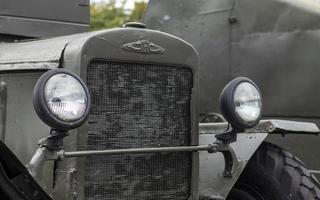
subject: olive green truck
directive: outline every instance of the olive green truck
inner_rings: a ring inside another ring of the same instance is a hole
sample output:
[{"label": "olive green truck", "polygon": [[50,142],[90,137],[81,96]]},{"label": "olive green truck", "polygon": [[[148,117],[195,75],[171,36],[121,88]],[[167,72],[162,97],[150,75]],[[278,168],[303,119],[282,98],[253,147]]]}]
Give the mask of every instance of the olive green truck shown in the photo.
[{"label": "olive green truck", "polygon": [[[152,27],[162,20],[170,21],[172,16],[169,12],[183,13],[189,9],[194,10],[218,6],[217,1],[150,1],[145,20],[146,24],[135,22],[126,23],[122,27],[89,33],[89,2],[85,0],[54,1],[50,0],[31,0],[23,3],[17,0],[5,0],[0,2],[0,176],[0,199],[9,200],[183,200],[301,200],[320,199],[319,183],[304,162],[282,147],[270,142],[270,137],[285,136],[285,140],[298,135],[316,139],[320,131],[316,124],[310,122],[302,122],[265,118],[270,107],[269,98],[263,99],[265,87],[257,78],[240,74],[223,83],[223,88],[215,87],[221,72],[221,79],[226,71],[203,71],[203,54],[186,41]],[[162,18],[158,16],[164,9],[167,14]],[[232,24],[237,18],[225,18]],[[206,97],[216,100],[207,104]],[[177,20],[186,20],[189,16],[183,16]],[[177,29],[182,30],[175,18]],[[238,1],[232,4],[234,10]],[[249,78],[259,82],[259,86]],[[161,23],[164,30],[166,23]]]}]

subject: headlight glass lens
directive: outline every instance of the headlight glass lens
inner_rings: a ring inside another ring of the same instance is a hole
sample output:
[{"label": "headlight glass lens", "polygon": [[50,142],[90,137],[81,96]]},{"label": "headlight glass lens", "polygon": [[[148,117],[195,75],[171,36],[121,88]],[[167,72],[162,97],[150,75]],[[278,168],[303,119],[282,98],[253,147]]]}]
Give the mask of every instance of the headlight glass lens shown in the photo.
[{"label": "headlight glass lens", "polygon": [[255,86],[248,82],[241,82],[237,87],[234,94],[235,111],[242,120],[248,123],[254,122],[259,118],[261,111],[262,104],[261,99],[261,97],[258,91]]},{"label": "headlight glass lens", "polygon": [[63,121],[67,122],[71,122],[79,120],[83,116],[86,111],[88,99],[85,90],[82,85],[77,79],[72,76],[68,74],[62,73],[58,73],[49,78],[45,86],[44,97],[50,111],[54,116]]}]

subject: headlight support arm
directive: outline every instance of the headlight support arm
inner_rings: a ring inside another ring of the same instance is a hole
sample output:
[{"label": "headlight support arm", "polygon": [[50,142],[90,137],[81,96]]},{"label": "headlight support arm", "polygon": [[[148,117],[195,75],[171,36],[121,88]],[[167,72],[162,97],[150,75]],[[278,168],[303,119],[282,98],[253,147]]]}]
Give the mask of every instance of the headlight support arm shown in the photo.
[{"label": "headlight support arm", "polygon": [[51,160],[57,160],[59,159],[58,152],[62,150],[63,144],[63,138],[69,135],[67,134],[69,133],[65,132],[51,130],[49,136],[45,138],[39,140],[38,144],[39,146],[28,165],[28,169],[30,173],[35,179],[40,180],[42,177],[42,172],[45,162]]}]

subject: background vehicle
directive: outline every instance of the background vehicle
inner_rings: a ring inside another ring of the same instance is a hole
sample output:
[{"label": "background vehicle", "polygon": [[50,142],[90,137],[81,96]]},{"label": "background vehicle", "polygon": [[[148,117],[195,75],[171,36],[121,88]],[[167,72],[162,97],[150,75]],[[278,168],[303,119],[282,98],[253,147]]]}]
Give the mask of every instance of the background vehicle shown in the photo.
[{"label": "background vehicle", "polygon": [[[319,123],[320,110],[318,106],[319,98],[318,82],[320,60],[317,52],[320,47],[319,33],[320,6],[319,1],[311,0],[190,0],[175,0],[171,1],[151,0],[148,6],[144,21],[149,28],[170,33],[184,39],[194,45],[200,56],[200,99],[199,108],[202,116],[214,112],[219,112],[218,103],[218,94],[227,82],[237,76],[246,76],[252,79],[260,86],[265,101],[264,118],[282,118],[300,121],[307,121]],[[320,138],[300,135],[285,138],[278,136],[268,136],[268,141],[278,145],[292,152],[304,161],[316,175],[320,172],[320,160],[318,159]]]},{"label": "background vehicle", "polygon": [[[88,18],[79,16],[87,16],[88,1],[69,0],[67,6],[64,1],[34,0],[29,2],[29,6],[22,6],[17,0],[1,2],[0,22],[2,21],[2,41],[8,42],[0,44],[0,108],[0,134],[2,138],[0,156],[0,194],[9,200],[51,199],[61,200],[82,199],[154,199],[161,200],[182,199],[225,199],[237,180],[246,180],[247,170],[242,172],[247,165],[255,170],[249,170],[263,179],[280,169],[289,171],[284,177],[295,181],[274,187],[260,187],[261,190],[243,189],[239,181],[231,194],[230,199],[245,198],[258,199],[262,196],[272,194],[271,198],[286,199],[302,199],[319,198],[319,185],[306,168],[298,159],[280,148],[263,142],[268,134],[316,134],[320,131],[314,124],[272,120],[263,121],[251,129],[259,120],[259,115],[247,124],[234,116],[236,105],[226,106],[224,115],[233,126],[231,130],[227,123],[198,124],[197,101],[198,84],[197,80],[198,58],[196,50],[188,43],[176,37],[162,32],[146,29],[143,24],[131,23],[122,28],[43,39],[39,40],[34,38],[63,35],[85,31],[88,26]],[[67,116],[75,107],[59,108],[55,112],[51,106],[62,103],[69,92],[79,91],[78,85],[85,93],[86,100],[81,99],[75,103],[85,104],[85,113],[79,118],[74,119]],[[230,83],[223,92],[226,96],[225,105],[234,104],[236,89],[243,82],[250,83],[255,92],[258,88],[249,80],[241,78]],[[265,161],[279,161],[275,168],[267,162],[262,166],[272,171],[265,176],[252,162],[258,158],[261,151],[266,155],[280,153],[270,157],[263,157]],[[36,182],[22,165],[27,165]],[[256,93],[251,92],[254,102],[258,99]],[[78,128],[86,117],[89,113],[86,123]],[[56,98],[56,92],[65,94]],[[68,136],[66,131],[75,127]],[[62,85],[73,88],[60,89]],[[85,85],[91,93],[89,98]],[[46,8],[40,11],[35,8],[40,7]],[[90,113],[88,106],[91,99]],[[41,190],[38,182],[46,192]],[[37,150],[38,140],[40,145]]]}]

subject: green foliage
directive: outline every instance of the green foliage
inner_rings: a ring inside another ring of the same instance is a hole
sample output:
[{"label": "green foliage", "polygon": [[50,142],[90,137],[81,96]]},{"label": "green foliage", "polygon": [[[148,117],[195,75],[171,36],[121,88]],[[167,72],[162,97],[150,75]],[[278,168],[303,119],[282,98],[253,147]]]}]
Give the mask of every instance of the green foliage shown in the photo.
[{"label": "green foliage", "polygon": [[130,15],[129,20],[130,21],[140,21],[142,18],[146,9],[147,5],[145,2],[136,2],[135,5],[134,9]]},{"label": "green foliage", "polygon": [[126,1],[122,1],[121,5],[117,4],[116,6],[116,0],[110,0],[106,3],[92,4],[90,8],[91,16],[91,29],[93,30],[97,30],[116,27],[119,27],[125,23],[131,21],[140,21],[143,16],[147,3],[143,2],[136,2],[135,5],[134,9],[131,11],[125,10],[124,6],[125,6]]}]

